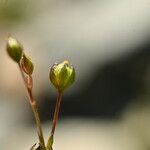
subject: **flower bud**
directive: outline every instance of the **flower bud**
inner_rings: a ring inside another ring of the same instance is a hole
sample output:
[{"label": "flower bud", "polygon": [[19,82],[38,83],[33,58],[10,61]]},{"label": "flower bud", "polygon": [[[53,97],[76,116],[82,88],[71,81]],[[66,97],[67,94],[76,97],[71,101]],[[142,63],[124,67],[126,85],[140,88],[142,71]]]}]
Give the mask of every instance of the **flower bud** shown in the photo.
[{"label": "flower bud", "polygon": [[33,73],[34,67],[33,63],[32,63],[31,59],[24,54],[23,55],[22,62],[22,66],[23,70],[26,74],[31,75]]},{"label": "flower bud", "polygon": [[68,61],[64,61],[64,62],[58,64],[54,64],[51,69],[50,72],[50,80],[55,87],[58,91],[59,92],[61,93],[73,83],[75,79],[75,68],[74,70],[73,66],[69,65],[69,62]]},{"label": "flower bud", "polygon": [[22,46],[15,38],[9,37],[7,41],[7,51],[9,55],[15,62],[19,63],[20,60],[22,56],[23,47]]}]

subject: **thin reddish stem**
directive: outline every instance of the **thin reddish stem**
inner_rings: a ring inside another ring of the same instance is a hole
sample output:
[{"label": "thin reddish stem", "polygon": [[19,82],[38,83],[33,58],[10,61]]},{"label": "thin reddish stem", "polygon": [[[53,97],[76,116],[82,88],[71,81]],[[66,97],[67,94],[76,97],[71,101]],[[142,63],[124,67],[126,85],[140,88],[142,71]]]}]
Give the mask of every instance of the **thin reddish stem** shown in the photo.
[{"label": "thin reddish stem", "polygon": [[45,146],[44,138],[42,129],[41,124],[41,123],[37,107],[37,105],[36,101],[33,96],[32,89],[33,85],[32,76],[28,75],[25,76],[24,72],[23,72],[21,64],[19,64],[19,69],[21,73],[25,86],[26,87],[29,99],[28,99],[32,109],[36,123],[37,131],[39,139],[40,145],[43,149],[44,150],[46,149]]},{"label": "thin reddish stem", "polygon": [[53,139],[56,127],[58,120],[60,109],[61,102],[62,98],[62,93],[58,93],[57,99],[56,102],[54,114],[53,119],[52,125],[51,134],[48,140],[47,145],[47,149],[49,150],[53,150],[52,146],[53,142]]},{"label": "thin reddish stem", "polygon": [[62,93],[58,93],[57,99],[56,102],[55,110],[53,120],[51,134],[51,136],[54,136],[54,134],[58,120],[58,118],[60,110],[60,106],[62,98]]}]

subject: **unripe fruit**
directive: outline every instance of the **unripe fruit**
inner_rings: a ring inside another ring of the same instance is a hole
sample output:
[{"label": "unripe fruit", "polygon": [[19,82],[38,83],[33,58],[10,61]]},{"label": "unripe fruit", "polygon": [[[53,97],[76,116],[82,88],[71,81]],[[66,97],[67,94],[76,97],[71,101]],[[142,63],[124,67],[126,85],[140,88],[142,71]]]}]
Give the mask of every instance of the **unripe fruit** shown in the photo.
[{"label": "unripe fruit", "polygon": [[23,51],[23,47],[22,46],[15,38],[9,37],[7,41],[7,48],[6,48],[9,55],[15,62],[19,63],[21,59]]},{"label": "unripe fruit", "polygon": [[68,61],[64,61],[64,62],[58,64],[54,64],[51,69],[50,71],[49,78],[50,76],[50,80],[55,87],[58,91],[59,92],[61,93],[70,86],[72,85],[75,79],[75,70],[72,65],[70,65]]}]

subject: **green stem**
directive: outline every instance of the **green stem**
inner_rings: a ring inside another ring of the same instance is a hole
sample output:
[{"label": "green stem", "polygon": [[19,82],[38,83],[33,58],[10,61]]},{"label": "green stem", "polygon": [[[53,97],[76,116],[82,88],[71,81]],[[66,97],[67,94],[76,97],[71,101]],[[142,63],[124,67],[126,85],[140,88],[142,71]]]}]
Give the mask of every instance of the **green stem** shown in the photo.
[{"label": "green stem", "polygon": [[52,148],[54,136],[55,131],[58,120],[60,108],[60,106],[62,98],[62,93],[58,93],[57,100],[56,101],[55,112],[54,113],[52,125],[51,134],[48,140],[47,146],[47,150],[52,150]]},{"label": "green stem", "polygon": [[24,74],[24,72],[23,72],[21,64],[19,64],[19,68],[23,79],[24,81],[25,86],[27,90],[29,98],[29,102],[31,106],[34,116],[36,124],[37,131],[39,139],[40,144],[39,142],[41,148],[43,149],[41,150],[46,150],[45,145],[43,133],[41,125],[41,123],[37,107],[37,105],[36,101],[33,96],[32,89],[33,85],[32,81],[32,77],[28,75],[26,79],[26,76]]},{"label": "green stem", "polygon": [[42,150],[45,150],[45,144],[43,136],[43,131],[42,130],[40,118],[38,112],[37,105],[35,101],[34,101],[31,105],[33,113],[34,113],[35,121],[36,121],[37,131],[40,143],[40,148],[41,146]]}]

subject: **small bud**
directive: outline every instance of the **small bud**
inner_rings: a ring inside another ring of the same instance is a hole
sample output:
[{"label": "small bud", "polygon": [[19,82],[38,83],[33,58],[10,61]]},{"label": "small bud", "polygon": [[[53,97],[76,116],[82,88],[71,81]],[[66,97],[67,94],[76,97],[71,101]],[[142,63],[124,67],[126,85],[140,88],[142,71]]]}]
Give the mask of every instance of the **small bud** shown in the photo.
[{"label": "small bud", "polygon": [[22,46],[17,40],[11,37],[9,37],[7,41],[7,51],[9,55],[15,62],[19,63],[20,60],[22,56],[23,47]]},{"label": "small bud", "polygon": [[32,63],[31,59],[24,54],[23,55],[22,62],[22,66],[23,70],[26,74],[31,75],[33,73],[34,67],[33,63]]},{"label": "small bud", "polygon": [[69,65],[69,62],[68,61],[64,61],[64,62],[58,64],[54,64],[51,69],[50,72],[50,80],[55,87],[58,91],[59,92],[61,93],[72,84],[73,84],[73,83],[75,79],[75,68],[74,70],[73,66]]}]

